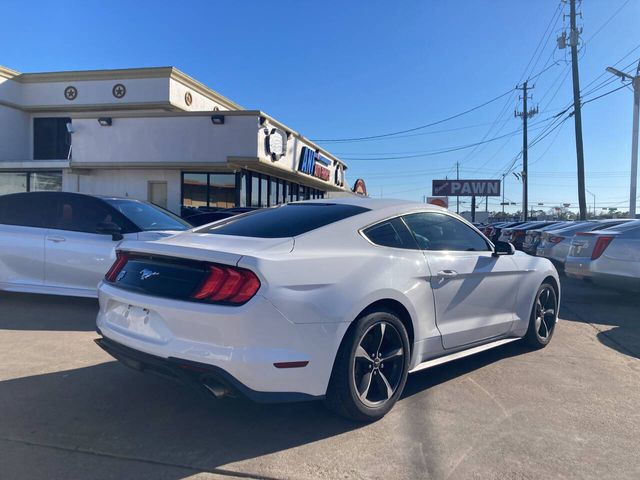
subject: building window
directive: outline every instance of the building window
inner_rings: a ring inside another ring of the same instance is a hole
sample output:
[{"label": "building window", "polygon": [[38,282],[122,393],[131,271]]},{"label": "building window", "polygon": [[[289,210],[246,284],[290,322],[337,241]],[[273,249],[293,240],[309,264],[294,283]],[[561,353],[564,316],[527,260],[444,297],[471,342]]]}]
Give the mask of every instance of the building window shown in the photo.
[{"label": "building window", "polygon": [[272,177],[270,181],[269,198],[269,206],[274,206],[278,204],[278,180]]},{"label": "building window", "polygon": [[268,206],[268,177],[264,175],[260,175],[260,207],[264,207]]},{"label": "building window", "polygon": [[240,203],[252,207],[260,207],[273,206],[288,202],[314,198],[324,198],[325,192],[320,190],[298,184],[267,175],[247,171],[243,171],[241,184],[245,186],[241,194]]},{"label": "building window", "polygon": [[183,209],[198,209],[203,210],[221,208],[230,208],[236,206],[236,175],[232,173],[182,173],[182,203]]},{"label": "building window", "polygon": [[29,174],[29,191],[62,191],[62,174],[61,170],[56,172],[33,172]]},{"label": "building window", "polygon": [[0,172],[0,195],[23,192],[27,192],[28,174],[26,173]]},{"label": "building window", "polygon": [[71,123],[71,118],[67,117],[53,117],[49,118],[33,118],[33,138],[34,152],[33,156],[35,160],[66,159],[70,157],[71,139],[71,134],[68,132],[67,125]]},{"label": "building window", "polygon": [[34,191],[62,191],[62,172],[58,171],[42,172],[38,171],[36,172],[0,172],[0,195],[23,192]]},{"label": "building window", "polygon": [[254,173],[255,174],[251,174],[251,181],[250,198],[250,202],[248,202],[251,207],[259,207],[260,205],[259,198],[260,200],[260,180],[259,175]]},{"label": "building window", "polygon": [[209,176],[209,207],[228,208],[235,207],[235,193],[236,183],[235,174],[231,173],[211,173]]},{"label": "building window", "polygon": [[208,174],[204,173],[183,173],[182,184],[182,206],[197,208],[207,206],[207,202]]}]

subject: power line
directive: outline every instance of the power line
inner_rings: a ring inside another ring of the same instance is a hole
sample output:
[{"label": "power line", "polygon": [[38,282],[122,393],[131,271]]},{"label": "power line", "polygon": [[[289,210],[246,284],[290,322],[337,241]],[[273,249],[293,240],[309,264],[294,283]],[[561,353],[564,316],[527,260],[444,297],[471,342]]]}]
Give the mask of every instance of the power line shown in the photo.
[{"label": "power line", "polygon": [[383,134],[360,137],[333,139],[314,139],[311,141],[320,142],[324,142],[328,143],[333,142],[346,142],[366,140],[393,136],[401,134],[413,132],[419,130],[440,124],[462,116],[472,112],[492,103],[512,93],[516,89],[510,89],[510,90],[481,104],[454,115],[445,118],[440,120],[416,127],[400,131],[392,132]]}]

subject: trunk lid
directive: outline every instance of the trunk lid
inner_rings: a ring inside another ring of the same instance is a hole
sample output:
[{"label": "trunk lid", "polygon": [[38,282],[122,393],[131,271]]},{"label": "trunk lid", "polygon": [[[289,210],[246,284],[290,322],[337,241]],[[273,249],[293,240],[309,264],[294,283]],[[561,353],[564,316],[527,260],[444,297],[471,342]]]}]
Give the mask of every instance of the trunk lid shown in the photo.
[{"label": "trunk lid", "polygon": [[242,256],[263,255],[267,256],[287,254],[293,250],[294,244],[294,238],[264,238],[244,237],[203,233],[186,232],[152,241],[131,241],[123,242],[119,250],[151,254],[195,260],[220,263],[231,265],[236,265]]}]

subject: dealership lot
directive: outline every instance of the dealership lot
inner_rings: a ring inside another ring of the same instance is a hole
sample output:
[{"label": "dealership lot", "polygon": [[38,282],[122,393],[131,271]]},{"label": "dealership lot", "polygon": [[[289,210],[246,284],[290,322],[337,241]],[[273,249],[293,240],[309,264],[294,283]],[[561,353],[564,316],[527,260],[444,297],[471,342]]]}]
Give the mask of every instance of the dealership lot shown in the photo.
[{"label": "dealership lot", "polygon": [[164,479],[241,477],[280,478],[639,478],[640,468],[637,445],[640,428],[640,299],[563,278],[563,303],[560,323],[549,347],[540,351],[527,351],[519,342],[410,376],[404,396],[392,412],[375,424],[363,426],[336,417],[317,404],[258,405],[238,400],[216,402],[163,379],[136,373],[116,363],[93,343],[97,304],[94,300],[0,293],[0,477],[5,478],[155,478]]}]

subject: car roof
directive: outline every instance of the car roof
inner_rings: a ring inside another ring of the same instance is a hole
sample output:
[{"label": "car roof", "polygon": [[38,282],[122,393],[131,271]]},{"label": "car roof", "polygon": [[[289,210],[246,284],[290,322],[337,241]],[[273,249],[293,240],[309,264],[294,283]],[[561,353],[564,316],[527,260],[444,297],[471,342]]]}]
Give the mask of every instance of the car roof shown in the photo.
[{"label": "car roof", "polygon": [[44,195],[51,196],[51,195],[60,196],[64,195],[67,196],[74,196],[89,197],[96,198],[104,200],[120,200],[141,201],[139,200],[127,197],[121,197],[110,195],[105,195],[89,194],[77,192],[57,191],[36,191],[34,192],[16,192],[0,196],[9,196],[18,195],[22,196],[26,195],[33,196],[40,196]]},{"label": "car roof", "polygon": [[[396,199],[376,199],[367,197],[355,196],[347,197],[325,199],[311,200],[304,201],[304,203],[337,204],[360,206],[372,210],[381,210],[389,208],[398,207],[414,206],[426,208],[432,208],[436,210],[443,208],[431,204],[415,202],[411,202],[406,200]],[[292,202],[295,203],[303,203],[301,202]]]}]

